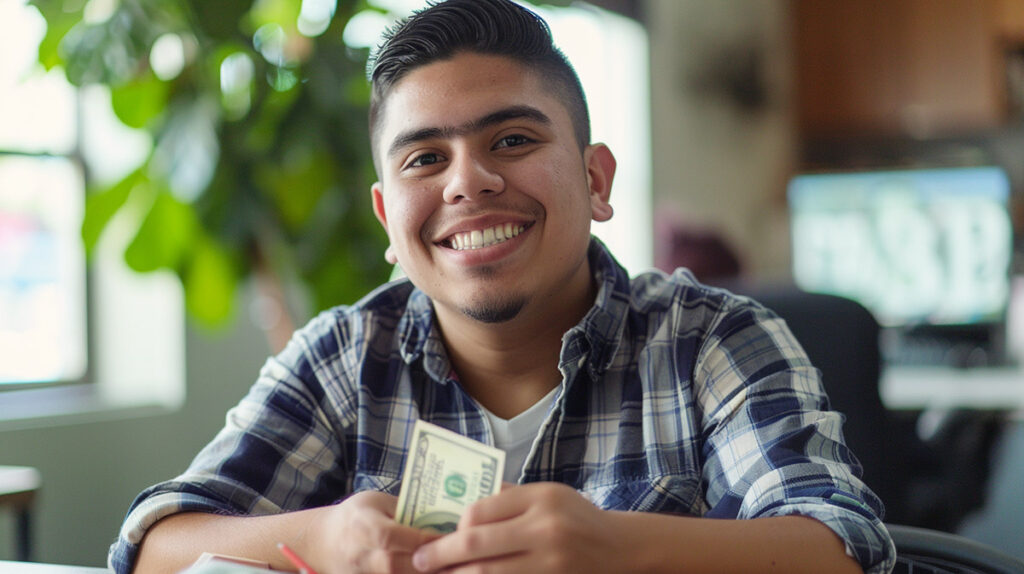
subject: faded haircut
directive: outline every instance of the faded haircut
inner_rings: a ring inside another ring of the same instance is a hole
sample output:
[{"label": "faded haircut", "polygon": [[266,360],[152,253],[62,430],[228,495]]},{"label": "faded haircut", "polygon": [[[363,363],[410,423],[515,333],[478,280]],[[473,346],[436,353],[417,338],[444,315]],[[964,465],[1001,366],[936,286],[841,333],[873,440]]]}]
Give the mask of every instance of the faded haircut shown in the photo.
[{"label": "faded haircut", "polygon": [[390,90],[411,71],[434,62],[450,59],[460,52],[466,52],[507,57],[540,75],[544,82],[561,101],[569,113],[577,142],[581,150],[590,143],[590,125],[586,99],[576,72],[561,51],[555,46],[547,23],[535,13],[509,0],[449,0],[442,2],[432,2],[385,32],[382,42],[370,57],[367,66],[367,75],[372,87],[369,115],[370,138],[376,155],[377,134]]}]

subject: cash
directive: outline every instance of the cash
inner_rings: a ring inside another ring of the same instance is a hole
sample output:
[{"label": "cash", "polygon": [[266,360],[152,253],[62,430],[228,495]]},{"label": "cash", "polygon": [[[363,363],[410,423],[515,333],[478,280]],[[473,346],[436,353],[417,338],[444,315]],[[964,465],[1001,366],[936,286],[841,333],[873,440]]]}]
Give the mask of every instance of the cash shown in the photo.
[{"label": "cash", "polygon": [[422,529],[431,529],[441,533],[453,532],[463,511],[472,503],[500,491],[505,459],[505,452],[425,421],[417,420],[414,427],[398,500],[396,519],[399,523]]}]

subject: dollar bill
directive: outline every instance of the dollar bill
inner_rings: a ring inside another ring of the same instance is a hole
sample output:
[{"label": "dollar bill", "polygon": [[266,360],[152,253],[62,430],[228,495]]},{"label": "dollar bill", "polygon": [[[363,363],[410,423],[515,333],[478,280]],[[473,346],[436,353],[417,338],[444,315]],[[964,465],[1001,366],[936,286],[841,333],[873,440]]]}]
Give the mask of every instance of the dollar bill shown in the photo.
[{"label": "dollar bill", "polygon": [[396,519],[399,523],[422,529],[431,529],[441,533],[453,532],[462,513],[472,502],[500,492],[505,460],[504,451],[484,444],[433,424],[418,419],[414,425],[410,451],[407,457],[398,502]]}]

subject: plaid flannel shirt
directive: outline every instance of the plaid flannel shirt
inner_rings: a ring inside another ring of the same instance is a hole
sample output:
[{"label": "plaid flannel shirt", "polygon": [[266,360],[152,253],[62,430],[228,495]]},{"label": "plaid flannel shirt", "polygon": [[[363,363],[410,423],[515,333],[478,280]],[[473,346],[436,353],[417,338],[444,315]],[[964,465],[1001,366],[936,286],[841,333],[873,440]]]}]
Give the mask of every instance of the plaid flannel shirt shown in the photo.
[{"label": "plaid flannel shirt", "polygon": [[[563,380],[525,464],[521,482],[556,481],[575,487],[601,508],[739,519],[796,514],[816,518],[844,540],[847,551],[870,573],[890,572],[896,558],[891,540],[881,521],[881,501],[859,480],[860,466],[842,440],[842,415],[829,410],[819,374],[781,319],[754,301],[698,283],[688,271],[644,273],[631,280],[596,238],[588,253],[599,291],[594,306],[578,325],[564,334],[559,366]],[[226,425],[178,478],[148,488],[135,499],[108,557],[112,569],[125,574],[132,568],[145,530],[164,516],[189,511],[250,515],[275,513],[333,504],[356,492],[373,489],[398,495],[413,422],[419,417],[491,445],[492,433],[482,409],[459,385],[434,321],[432,301],[405,279],[381,287],[356,304],[326,310],[297,332],[285,350],[267,361],[247,396],[228,413]]]}]

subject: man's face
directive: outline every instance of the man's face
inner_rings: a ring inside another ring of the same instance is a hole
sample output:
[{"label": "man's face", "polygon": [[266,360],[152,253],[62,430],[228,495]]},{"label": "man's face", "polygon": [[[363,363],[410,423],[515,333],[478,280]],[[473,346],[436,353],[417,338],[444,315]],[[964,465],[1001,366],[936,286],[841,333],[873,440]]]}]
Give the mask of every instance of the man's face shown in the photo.
[{"label": "man's face", "polygon": [[373,186],[374,209],[390,238],[389,258],[397,260],[411,280],[432,298],[440,314],[455,312],[486,322],[508,321],[525,309],[542,310],[568,298],[586,295],[591,279],[586,257],[591,219],[602,221],[612,216],[607,200],[615,161],[604,145],[579,150],[568,112],[554,94],[542,87],[540,77],[511,59],[463,52],[452,58],[415,69],[394,86],[387,98],[376,142],[382,180]]}]

